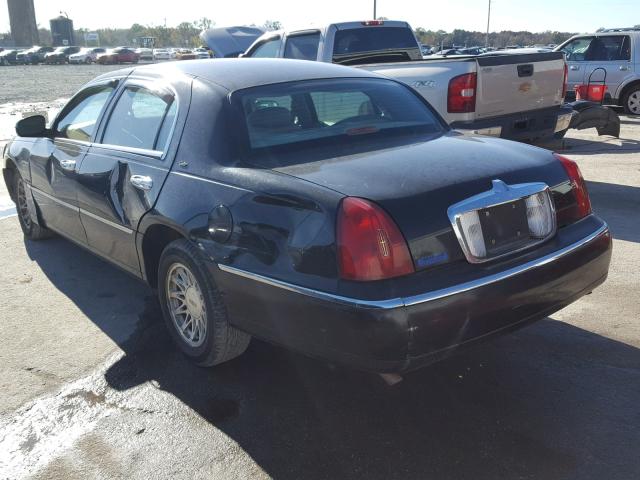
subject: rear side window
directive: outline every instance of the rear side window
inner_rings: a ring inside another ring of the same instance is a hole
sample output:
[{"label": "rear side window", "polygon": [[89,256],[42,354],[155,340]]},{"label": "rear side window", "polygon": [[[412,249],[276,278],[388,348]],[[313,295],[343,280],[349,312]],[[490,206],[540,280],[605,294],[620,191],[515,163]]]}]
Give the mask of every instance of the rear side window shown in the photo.
[{"label": "rear side window", "polygon": [[334,61],[338,62],[342,59],[346,57],[369,52],[396,50],[419,49],[417,42],[411,30],[405,27],[394,27],[373,26],[367,27],[343,30],[338,30],[335,35],[333,53]]},{"label": "rear side window", "polygon": [[372,139],[383,140],[397,135],[432,134],[444,131],[444,127],[434,113],[405,86],[383,79],[341,79],[334,80],[317,80],[257,87],[237,92],[232,97],[234,104],[242,109],[248,135],[248,149],[255,152],[266,148],[281,147],[334,145],[338,142],[367,142]]},{"label": "rear side window", "polygon": [[173,96],[169,94],[150,90],[137,86],[130,86],[125,89],[115,105],[110,117],[103,136],[102,143],[112,145],[158,151],[163,151],[166,146],[171,128],[175,120],[176,108],[176,103]]},{"label": "rear side window", "polygon": [[626,61],[630,60],[630,39],[628,36],[618,35],[616,36],[609,36],[595,37],[591,43],[587,57],[588,60],[595,61]]},{"label": "rear side window", "polygon": [[292,36],[287,38],[284,54],[285,58],[308,60],[316,60],[317,58],[320,36],[319,31],[311,34],[298,35]]}]

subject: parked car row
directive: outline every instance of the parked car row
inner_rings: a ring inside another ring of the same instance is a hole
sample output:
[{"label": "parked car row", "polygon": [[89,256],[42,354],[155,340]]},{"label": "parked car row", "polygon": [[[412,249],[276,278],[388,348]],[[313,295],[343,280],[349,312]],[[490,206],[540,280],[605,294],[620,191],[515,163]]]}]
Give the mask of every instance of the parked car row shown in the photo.
[{"label": "parked car row", "polygon": [[135,48],[127,46],[122,46],[114,48],[94,47],[64,46],[55,48],[35,46],[28,49],[21,50],[17,49],[6,49],[0,51],[0,65],[5,66],[9,65],[64,64],[89,64],[93,63],[106,64],[135,63],[142,61],[181,60],[196,59],[207,59],[212,57],[211,51],[205,48],[188,49],[184,48]]}]

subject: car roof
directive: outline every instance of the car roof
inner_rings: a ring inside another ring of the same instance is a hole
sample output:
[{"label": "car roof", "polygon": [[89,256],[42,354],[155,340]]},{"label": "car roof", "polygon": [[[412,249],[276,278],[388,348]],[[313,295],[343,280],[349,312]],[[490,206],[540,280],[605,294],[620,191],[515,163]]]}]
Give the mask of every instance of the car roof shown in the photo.
[{"label": "car roof", "polygon": [[[132,76],[137,74],[170,78],[181,74],[201,79],[219,85],[230,91],[264,85],[294,81],[334,78],[381,78],[377,75],[360,69],[327,63],[301,60],[261,58],[235,58],[233,59],[218,59],[208,62],[204,62],[196,60],[139,66],[133,69]],[[122,75],[124,71],[113,71],[98,78]]]}]

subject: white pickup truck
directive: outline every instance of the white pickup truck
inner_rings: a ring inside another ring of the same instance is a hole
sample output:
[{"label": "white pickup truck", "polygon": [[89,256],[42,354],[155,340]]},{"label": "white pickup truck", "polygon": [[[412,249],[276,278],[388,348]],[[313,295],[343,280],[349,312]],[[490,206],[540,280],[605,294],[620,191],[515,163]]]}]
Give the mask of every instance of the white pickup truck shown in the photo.
[{"label": "white pickup truck", "polygon": [[550,52],[516,55],[487,54],[479,56],[466,56],[423,58],[420,47],[409,24],[404,21],[374,21],[335,23],[324,27],[299,30],[268,32],[259,37],[241,57],[277,57],[331,62],[358,67],[396,79],[414,88],[433,106],[452,127],[460,130],[518,140],[533,141],[550,137],[567,129],[572,116],[572,108],[563,105],[567,74],[566,63],[562,52]]}]

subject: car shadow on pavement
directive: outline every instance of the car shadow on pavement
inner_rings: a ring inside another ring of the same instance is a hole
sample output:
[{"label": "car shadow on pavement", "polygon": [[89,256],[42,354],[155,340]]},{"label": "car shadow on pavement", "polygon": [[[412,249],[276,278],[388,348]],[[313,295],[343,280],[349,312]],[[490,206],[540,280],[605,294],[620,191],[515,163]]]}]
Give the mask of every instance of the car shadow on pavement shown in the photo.
[{"label": "car shadow on pavement", "polygon": [[562,154],[569,155],[573,153],[583,155],[587,155],[607,153],[640,153],[640,141],[633,139],[609,137],[603,135],[598,142],[589,139],[575,138],[566,138],[561,141],[559,145],[550,148]]},{"label": "car shadow on pavement", "polygon": [[637,220],[640,213],[640,186],[630,186],[603,182],[587,181],[587,188],[595,213],[605,220],[610,226],[614,238],[632,242],[640,243],[640,225]]},{"label": "car shadow on pavement", "polygon": [[[263,470],[276,479],[413,478],[463,479],[527,478],[634,479],[640,469],[639,446],[640,350],[562,322],[548,319],[408,375],[401,383],[389,388],[378,376],[329,365],[255,340],[242,357],[211,369],[197,368],[175,349],[163,325],[157,299],[137,281],[68,242],[56,238],[44,248],[26,241],[29,254],[54,284],[124,351],[124,355],[105,372],[108,386],[121,392],[150,381],[175,397],[238,443]],[[119,318],[124,310],[140,312],[137,325],[119,326]],[[97,305],[96,292],[104,294]],[[220,456],[212,451],[212,463]]]}]

